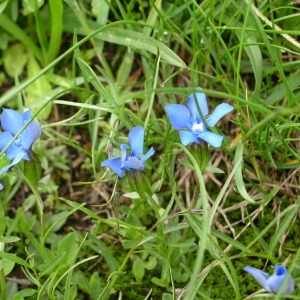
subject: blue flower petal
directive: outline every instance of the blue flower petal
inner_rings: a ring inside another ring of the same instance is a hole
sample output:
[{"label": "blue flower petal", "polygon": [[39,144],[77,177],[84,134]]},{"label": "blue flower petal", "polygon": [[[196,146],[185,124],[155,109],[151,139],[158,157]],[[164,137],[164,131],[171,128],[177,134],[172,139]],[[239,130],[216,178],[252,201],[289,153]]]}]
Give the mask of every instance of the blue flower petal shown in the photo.
[{"label": "blue flower petal", "polygon": [[124,175],[124,171],[121,167],[121,162],[116,156],[115,158],[111,158],[106,160],[101,163],[101,166],[107,167],[114,171],[121,179]]},{"label": "blue flower petal", "polygon": [[140,159],[141,162],[143,163],[150,157],[155,153],[155,151],[153,147],[151,147],[145,155],[141,158]]},{"label": "blue flower petal", "polygon": [[33,142],[34,142],[40,137],[41,133],[41,128],[38,123],[37,123],[33,121],[24,129],[20,136],[21,140],[22,147],[26,150],[28,151],[30,148]]},{"label": "blue flower petal", "polygon": [[214,147],[219,147],[223,144],[222,143],[224,137],[223,136],[206,130],[198,134],[198,137],[203,140],[209,144]]},{"label": "blue flower petal", "polygon": [[280,288],[285,278],[285,276],[275,276],[273,274],[265,284],[264,288],[267,292],[271,292],[276,293]]},{"label": "blue flower petal", "polygon": [[142,154],[143,154],[144,136],[144,130],[142,126],[137,126],[130,131],[128,137],[130,147],[132,151],[131,155],[134,156],[138,156]]},{"label": "blue flower petal", "polygon": [[12,109],[4,109],[1,118],[1,124],[2,128],[6,131],[9,131],[12,135],[16,135],[17,132],[23,127],[24,123],[24,122],[23,118],[21,114]]},{"label": "blue flower petal", "polygon": [[295,282],[293,278],[292,278],[290,274],[288,274],[289,277],[287,286],[284,292],[286,294],[292,294],[294,292],[295,288]]},{"label": "blue flower petal", "polygon": [[[187,100],[187,106],[193,118],[197,120],[197,122],[201,122],[202,119],[201,116],[202,113],[202,116],[206,116],[208,113],[208,107],[207,103],[206,96],[204,93],[200,92],[198,92],[190,94]],[[201,114],[200,114],[198,108],[196,104],[196,102],[197,102],[200,109],[201,110]],[[198,88],[198,90],[201,90],[201,88]],[[195,98],[196,96],[196,100]]]},{"label": "blue flower petal", "polygon": [[9,159],[13,159],[17,157],[20,153],[23,157],[23,159],[28,160],[30,160],[30,158],[28,154],[27,150],[25,150],[21,147],[17,146],[16,143],[14,143],[6,150],[6,154]]},{"label": "blue flower petal", "polygon": [[10,132],[6,131],[5,132],[1,132],[0,135],[0,150],[3,150],[9,143],[13,138],[12,134]]},{"label": "blue flower petal", "polygon": [[165,107],[166,111],[169,115],[170,121],[174,129],[179,130],[187,128],[190,128],[192,121],[190,114],[186,106],[178,104],[170,104]]},{"label": "blue flower petal", "polygon": [[[294,289],[294,281],[290,274],[289,274],[284,266],[275,266],[275,271],[273,275],[268,278],[264,287],[266,291],[276,293],[281,287],[283,283],[285,285],[282,291],[284,295],[285,294],[289,294],[293,293]],[[285,282],[285,280],[288,275],[288,278]]]},{"label": "blue flower petal", "polygon": [[22,152],[18,153],[11,163],[8,165],[4,167],[0,170],[0,175],[4,173],[13,166],[19,163],[24,157],[25,153],[20,153]]},{"label": "blue flower petal", "polygon": [[200,144],[200,140],[199,139],[193,132],[189,131],[179,131],[180,135],[181,143],[185,146],[193,142]]},{"label": "blue flower petal", "polygon": [[[33,142],[40,137],[41,133],[41,128],[39,124],[33,121],[23,130],[23,131],[17,139],[13,143],[6,152],[10,159],[15,158],[18,152],[22,153],[26,152],[24,158],[25,159],[29,160],[28,150],[29,150]],[[0,146],[3,148],[5,140],[7,142],[5,146],[8,144],[11,139],[10,138],[8,142],[8,132],[14,137],[24,125],[31,118],[31,114],[29,110],[21,114],[11,109],[4,109],[2,115],[1,120],[1,124],[6,133],[6,138],[0,142]]]},{"label": "blue flower petal", "polygon": [[26,110],[26,111],[22,113],[22,117],[25,124],[26,122],[27,121],[31,119],[31,114],[30,110]]},{"label": "blue flower petal", "polygon": [[[10,159],[15,159],[20,152],[22,154],[24,159],[27,160],[29,160],[29,156],[27,152],[27,150],[23,149],[21,143],[18,144],[18,142],[14,141],[5,152],[7,156]],[[0,150],[3,150],[10,142],[13,138],[12,134],[10,132],[6,131],[0,133]]]},{"label": "blue flower petal", "polygon": [[134,156],[133,157],[129,157],[127,160],[122,162],[121,166],[122,168],[127,170],[131,169],[140,170],[144,170],[144,166],[140,159]]},{"label": "blue flower petal", "polygon": [[256,268],[250,266],[246,266],[243,270],[247,272],[254,277],[263,288],[265,288],[265,285],[267,280],[270,276],[270,275]]},{"label": "blue flower petal", "polygon": [[0,182],[0,190],[4,189],[3,188],[3,186]]},{"label": "blue flower petal", "polygon": [[234,107],[226,103],[221,103],[223,104],[218,105],[211,115],[206,119],[206,123],[210,126],[215,126],[220,119],[228,113],[232,111],[234,108]]},{"label": "blue flower petal", "polygon": [[[21,134],[22,137],[24,137],[24,141],[22,141],[23,145],[24,148],[29,149],[34,141],[36,141],[40,136],[42,132],[41,130],[41,126],[36,122],[35,121],[31,121]],[[22,114],[24,124],[31,119],[31,113],[29,109]]]}]

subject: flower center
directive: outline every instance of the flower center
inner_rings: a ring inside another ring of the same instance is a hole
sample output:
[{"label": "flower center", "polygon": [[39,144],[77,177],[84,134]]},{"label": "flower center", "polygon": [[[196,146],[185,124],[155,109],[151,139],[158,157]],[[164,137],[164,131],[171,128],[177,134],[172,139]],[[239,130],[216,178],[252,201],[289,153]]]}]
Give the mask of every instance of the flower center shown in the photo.
[{"label": "flower center", "polygon": [[204,131],[205,131],[205,127],[203,123],[204,122],[199,123],[195,122],[192,126],[192,128],[191,128],[193,133],[197,135],[198,134]]}]

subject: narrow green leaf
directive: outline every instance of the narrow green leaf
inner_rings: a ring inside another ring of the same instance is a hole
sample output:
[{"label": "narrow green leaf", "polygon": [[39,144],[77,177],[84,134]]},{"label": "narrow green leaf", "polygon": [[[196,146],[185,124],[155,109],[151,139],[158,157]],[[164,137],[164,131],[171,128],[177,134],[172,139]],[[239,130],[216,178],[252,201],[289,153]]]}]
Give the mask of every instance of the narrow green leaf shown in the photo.
[{"label": "narrow green leaf", "polygon": [[80,68],[84,76],[87,80],[89,82],[94,86],[99,93],[101,95],[105,98],[104,99],[110,103],[116,103],[115,101],[107,91],[95,73],[91,67],[84,61],[78,56],[76,56],[77,61]]},{"label": "narrow green leaf", "polygon": [[240,142],[239,142],[236,149],[235,157],[233,163],[234,167],[236,167],[236,170],[234,176],[237,188],[242,197],[246,200],[252,203],[255,203],[255,199],[254,201],[251,196],[248,193],[245,186],[243,179],[242,167],[243,155],[243,150],[244,148],[242,143]]},{"label": "narrow green leaf", "polygon": [[16,242],[20,240],[20,238],[15,236],[9,236],[1,238],[0,239],[0,243],[11,243]]},{"label": "narrow green leaf", "polygon": [[28,297],[32,296],[37,293],[37,290],[32,288],[25,288],[27,289],[23,289],[23,290],[18,292],[13,296],[12,300],[23,299],[25,298],[23,297]]},{"label": "narrow green leaf", "polygon": [[44,251],[43,247],[34,235],[29,231],[26,232],[27,237],[30,241],[34,247],[38,252],[41,256],[42,257],[44,258]]},{"label": "narrow green leaf", "polygon": [[216,237],[224,241],[229,245],[231,245],[236,248],[240,250],[247,250],[247,248],[241,243],[235,240],[221,232],[216,230],[212,230],[211,234]]},{"label": "narrow green leaf", "polygon": [[113,255],[109,249],[104,243],[93,236],[94,235],[89,234],[88,237],[86,244],[90,247],[96,252],[102,256],[106,261],[109,267],[110,271],[110,272],[114,272],[118,270],[119,266],[119,264],[117,260]]},{"label": "narrow green leaf", "polygon": [[55,59],[59,50],[61,44],[61,40],[63,23],[63,1],[61,0],[49,0],[49,4],[51,16],[51,33],[50,38],[49,47],[47,55],[47,62],[50,62]]},{"label": "narrow green leaf", "polygon": [[278,226],[276,231],[272,237],[270,242],[269,244],[268,251],[271,253],[273,253],[280,240],[288,230],[291,226],[291,224],[292,222],[299,210],[299,205],[298,203],[298,208],[296,208],[293,210],[289,211],[289,212],[284,218],[282,222]]},{"label": "narrow green leaf", "polygon": [[250,217],[249,216],[249,221],[251,224],[251,226],[253,230],[255,233],[255,235],[259,241],[259,242],[261,245],[264,251],[267,252],[268,248],[268,244],[267,243],[263,237],[263,235],[259,228],[257,228],[257,227],[254,223]]},{"label": "narrow green leaf", "polygon": [[2,1],[2,3],[0,5],[0,14],[2,14],[8,4],[10,0],[6,0]]},{"label": "narrow green leaf", "polygon": [[146,22],[146,23],[148,26],[143,28],[143,33],[149,37],[152,31],[152,28],[155,28],[155,26],[159,17],[159,15],[158,13],[161,9],[162,0],[156,0],[153,6],[152,6]]},{"label": "narrow green leaf", "polygon": [[30,265],[25,261],[19,257],[15,255],[9,253],[3,252],[0,251],[0,257],[5,258],[14,262],[27,268],[30,268]]},{"label": "narrow green leaf", "polygon": [[0,206],[0,237],[2,237],[4,235],[6,227],[6,219],[5,219],[6,217],[4,208],[4,204],[3,201],[1,201]]},{"label": "narrow green leaf", "polygon": [[[95,36],[95,38],[108,42],[129,47],[132,47],[133,51],[138,51],[142,50],[156,55],[160,54],[162,59],[168,63],[181,68],[185,68],[187,67],[183,60],[176,54],[167,46],[161,42],[151,37],[139,32],[133,31],[127,29],[107,27],[101,32]],[[76,28],[78,30],[78,34],[83,35],[87,35],[86,29],[84,29],[78,21],[71,17],[68,14],[65,18],[70,20],[70,23],[65,20],[64,25],[64,29],[72,34],[74,31],[74,23],[77,25]],[[91,31],[97,30],[100,26],[96,22],[90,21],[88,23]],[[135,22],[133,23],[140,26],[143,24],[138,24]]]},{"label": "narrow green leaf", "polygon": [[127,84],[128,82],[128,77],[130,76],[132,69],[132,68],[134,61],[135,55],[134,57],[135,52],[130,49],[129,48],[125,54],[124,55],[121,64],[118,69],[117,74],[116,81],[116,85],[120,87]]},{"label": "narrow green leaf", "polygon": [[110,28],[98,34],[96,38],[109,42],[129,47],[133,47],[133,50],[143,50],[151,53],[155,55],[160,54],[162,59],[168,63],[178,67],[185,68],[187,67],[183,60],[178,57],[173,51],[164,44],[157,40],[151,37],[145,35],[141,33],[119,28]]},{"label": "narrow green leaf", "polygon": [[[282,82],[274,86],[273,90],[271,93],[265,100],[266,105],[271,106],[271,105],[275,105],[285,97],[286,97],[287,92],[286,89],[286,83]],[[300,72],[295,72],[297,73],[292,74],[287,78],[287,82],[291,90],[298,89],[300,80]]]}]

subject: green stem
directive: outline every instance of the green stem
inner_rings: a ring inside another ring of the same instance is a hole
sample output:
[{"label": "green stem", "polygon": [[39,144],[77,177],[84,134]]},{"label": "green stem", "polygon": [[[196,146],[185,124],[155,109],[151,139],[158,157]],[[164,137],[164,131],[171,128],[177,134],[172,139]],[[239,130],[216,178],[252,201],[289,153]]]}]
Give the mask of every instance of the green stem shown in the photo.
[{"label": "green stem", "polygon": [[199,248],[197,252],[197,256],[195,261],[189,284],[189,287],[184,297],[184,300],[194,299],[196,294],[198,283],[198,275],[202,269],[205,254],[207,246],[207,241],[209,237],[211,229],[208,223],[208,204],[206,188],[201,169],[195,158],[183,145],[176,143],[177,147],[182,149],[189,158],[195,170],[198,179],[198,183],[200,188],[199,202],[196,208],[202,207],[202,218],[200,227],[195,223],[193,219],[193,215],[187,214],[187,218],[189,222],[195,231],[196,232],[201,230],[201,236],[199,236],[200,240],[199,244]]},{"label": "green stem", "polygon": [[[1,296],[1,300],[6,300],[6,283],[4,271],[3,266],[2,267],[0,270],[0,282]],[[1,261],[2,263],[3,265],[3,261]]]},{"label": "green stem", "polygon": [[[1,300],[6,300],[6,283],[4,271],[4,262],[1,258],[0,263],[0,284]],[[4,243],[0,243],[0,251],[3,252],[5,244]]]},{"label": "green stem", "polygon": [[21,173],[22,173],[25,183],[27,184],[35,196],[37,209],[38,215],[40,222],[41,237],[41,241],[44,242],[44,228],[43,215],[43,211],[44,205],[39,193],[36,186],[33,185],[29,178],[28,179],[24,172],[21,171],[19,167],[20,174]]},{"label": "green stem", "polygon": [[[4,262],[1,258],[0,263],[0,286],[1,300],[6,300],[6,283],[4,271]],[[4,234],[6,229],[5,212],[4,204],[1,200],[0,202],[0,236],[1,238]],[[0,243],[0,252],[4,252],[4,250],[5,244],[1,242]]]}]

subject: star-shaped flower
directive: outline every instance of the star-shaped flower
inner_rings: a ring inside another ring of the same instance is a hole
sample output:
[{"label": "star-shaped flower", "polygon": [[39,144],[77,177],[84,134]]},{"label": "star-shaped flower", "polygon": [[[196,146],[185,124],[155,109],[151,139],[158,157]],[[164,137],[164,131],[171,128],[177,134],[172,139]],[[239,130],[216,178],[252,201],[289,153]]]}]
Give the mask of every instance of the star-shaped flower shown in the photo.
[{"label": "star-shaped flower", "polygon": [[139,171],[144,170],[144,163],[149,157],[153,155],[155,151],[154,151],[153,147],[143,156],[144,138],[144,130],[141,126],[137,126],[130,131],[128,136],[129,146],[125,144],[120,144],[121,154],[121,160],[117,157],[111,158],[106,160],[101,163],[101,166],[107,167],[111,169],[121,178],[123,177],[126,170],[137,170]]},{"label": "star-shaped flower", "polygon": [[[9,168],[18,163],[23,159],[26,160],[30,160],[29,151],[34,141],[35,141],[40,137],[41,133],[41,127],[37,122],[33,121],[29,123],[26,127],[17,137],[11,144],[11,142],[16,135],[21,129],[31,118],[31,112],[28,110],[21,114],[16,111],[12,109],[4,109],[1,118],[1,126],[4,131],[0,133],[0,151],[4,150],[4,152],[7,156],[8,159],[12,160],[11,163],[0,170],[0,175],[6,172]],[[0,183],[0,189],[4,188]]]},{"label": "star-shaped flower", "polygon": [[261,286],[268,292],[270,292],[277,293],[283,284],[284,284],[282,291],[283,294],[290,294],[294,292],[294,286],[295,284],[293,279],[289,273],[287,271],[286,267],[281,265],[277,265],[279,266],[272,266],[275,270],[273,275],[270,275],[256,268],[249,266],[245,266],[244,270],[254,277]]},{"label": "star-shaped flower", "polygon": [[[174,129],[179,130],[181,142],[185,146],[192,142],[200,144],[202,140],[215,147],[220,147],[224,136],[211,132],[207,126],[211,127],[215,126],[220,119],[228,113],[233,110],[233,106],[226,103],[219,104],[211,115],[206,118],[204,123],[203,118],[208,115],[208,107],[205,94],[201,92],[197,92],[189,95],[186,106],[179,104],[170,104],[166,106],[166,110],[169,116],[172,125]],[[197,89],[201,91],[201,88]]]}]

